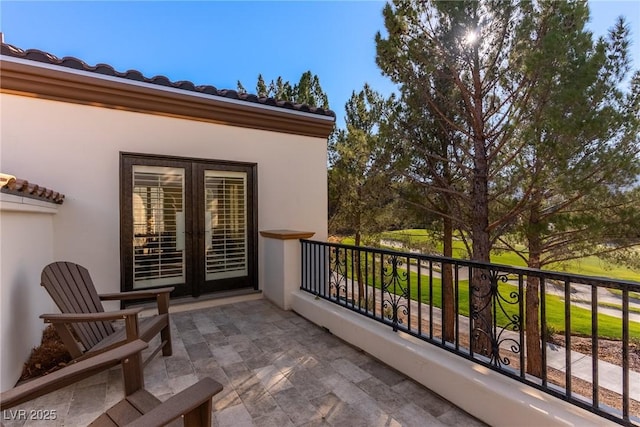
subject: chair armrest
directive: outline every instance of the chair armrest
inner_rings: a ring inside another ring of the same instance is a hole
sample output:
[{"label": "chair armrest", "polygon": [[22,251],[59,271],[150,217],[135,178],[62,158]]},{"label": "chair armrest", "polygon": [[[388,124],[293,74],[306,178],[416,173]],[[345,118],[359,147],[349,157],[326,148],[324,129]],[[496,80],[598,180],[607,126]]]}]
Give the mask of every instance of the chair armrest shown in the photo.
[{"label": "chair armrest", "polygon": [[134,309],[128,309],[116,311],[93,313],[70,313],[48,314],[42,314],[40,317],[47,323],[62,323],[85,322],[105,321],[126,319],[127,317],[136,316],[143,308],[136,308]]},{"label": "chair armrest", "polygon": [[135,291],[115,293],[102,294],[98,295],[99,299],[104,301],[111,300],[126,300],[147,298],[151,298],[156,297],[160,294],[173,292],[172,291],[176,288],[172,287],[164,287],[166,288],[161,288],[146,290]]},{"label": "chair armrest", "polygon": [[[212,396],[220,392],[224,388],[221,384],[211,378],[207,377],[202,380],[170,398],[131,423],[126,425],[129,427],[140,427],[165,425],[178,418],[187,414],[205,403],[210,403]],[[210,407],[208,410],[210,415]]]},{"label": "chair armrest", "polygon": [[124,360],[148,347],[148,344],[141,340],[136,340],[90,358],[67,366],[59,370],[44,376],[25,383],[5,392],[0,393],[0,405],[3,410],[23,403],[54,391],[117,365]]}]

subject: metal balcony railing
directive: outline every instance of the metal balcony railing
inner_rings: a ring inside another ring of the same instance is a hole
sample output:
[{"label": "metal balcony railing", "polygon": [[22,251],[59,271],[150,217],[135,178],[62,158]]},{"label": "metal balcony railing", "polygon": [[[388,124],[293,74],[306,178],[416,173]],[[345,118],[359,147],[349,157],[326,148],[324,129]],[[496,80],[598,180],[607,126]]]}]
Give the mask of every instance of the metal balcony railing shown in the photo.
[{"label": "metal balcony railing", "polygon": [[[301,289],[353,311],[432,344],[623,425],[640,426],[640,373],[630,370],[630,343],[634,344],[637,353],[640,349],[640,283],[500,265],[427,255],[306,240],[301,240],[302,260]],[[599,346],[604,336],[619,342],[619,358],[610,363],[599,360]],[[587,344],[581,353],[572,350],[572,343],[578,340]],[[526,322],[527,303],[539,306]]]}]

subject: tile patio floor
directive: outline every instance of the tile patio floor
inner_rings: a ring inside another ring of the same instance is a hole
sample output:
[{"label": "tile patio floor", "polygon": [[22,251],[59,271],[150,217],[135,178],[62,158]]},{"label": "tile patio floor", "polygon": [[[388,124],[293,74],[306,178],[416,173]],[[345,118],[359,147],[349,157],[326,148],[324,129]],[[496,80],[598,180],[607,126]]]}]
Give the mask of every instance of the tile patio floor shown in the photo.
[{"label": "tile patio floor", "polygon": [[[221,426],[434,426],[480,426],[485,425],[427,389],[292,312],[286,312],[262,299],[172,314],[173,357],[156,356],[144,370],[146,388],[163,401],[207,375],[223,384],[224,390],[214,398],[214,426]],[[85,425],[123,397],[120,368],[115,368],[13,409],[56,409],[56,422],[14,422],[3,420],[6,426],[58,425],[77,426]]]}]

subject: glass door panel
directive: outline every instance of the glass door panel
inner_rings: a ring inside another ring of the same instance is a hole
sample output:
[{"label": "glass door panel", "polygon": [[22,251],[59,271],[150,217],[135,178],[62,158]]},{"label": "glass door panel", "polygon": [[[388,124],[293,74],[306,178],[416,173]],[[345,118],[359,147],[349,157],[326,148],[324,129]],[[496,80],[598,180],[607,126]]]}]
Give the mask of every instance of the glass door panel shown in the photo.
[{"label": "glass door panel", "polygon": [[256,164],[148,155],[131,153],[121,153],[121,239],[122,291],[168,286],[175,287],[171,297],[190,295],[195,297],[209,293],[253,287],[257,289],[257,203],[256,180]]},{"label": "glass door panel", "polygon": [[185,179],[185,169],[179,168],[134,165],[132,171],[133,181],[132,202],[133,224],[133,289],[165,286],[185,282],[185,211],[184,207]]},{"label": "glass door panel", "polygon": [[207,281],[238,277],[248,276],[247,247],[247,199],[246,195],[247,183],[247,176],[246,172],[204,170],[204,247],[205,255],[204,259],[205,279]]}]

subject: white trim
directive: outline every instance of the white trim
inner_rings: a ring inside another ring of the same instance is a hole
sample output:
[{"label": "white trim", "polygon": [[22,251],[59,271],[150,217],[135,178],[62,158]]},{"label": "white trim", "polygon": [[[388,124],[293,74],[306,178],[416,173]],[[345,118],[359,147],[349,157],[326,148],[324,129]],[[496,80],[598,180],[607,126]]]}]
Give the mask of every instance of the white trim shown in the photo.
[{"label": "white trim", "polygon": [[4,193],[0,193],[0,211],[7,212],[27,212],[34,213],[57,214],[59,205],[54,203],[27,197]]},{"label": "white trim", "polygon": [[[278,107],[246,101],[233,99],[222,96],[212,95],[200,92],[181,89],[150,83],[137,81],[121,77],[111,76],[83,70],[78,70],[58,65],[42,63],[31,60],[13,57],[5,55],[0,55],[0,62],[5,61],[49,70],[92,78],[107,81],[156,90],[160,92],[167,92],[176,94],[192,96],[198,98],[213,100],[223,103],[238,105],[251,108],[258,110],[266,110],[333,122],[335,121],[335,117]],[[195,86],[201,86],[194,83]]]}]

